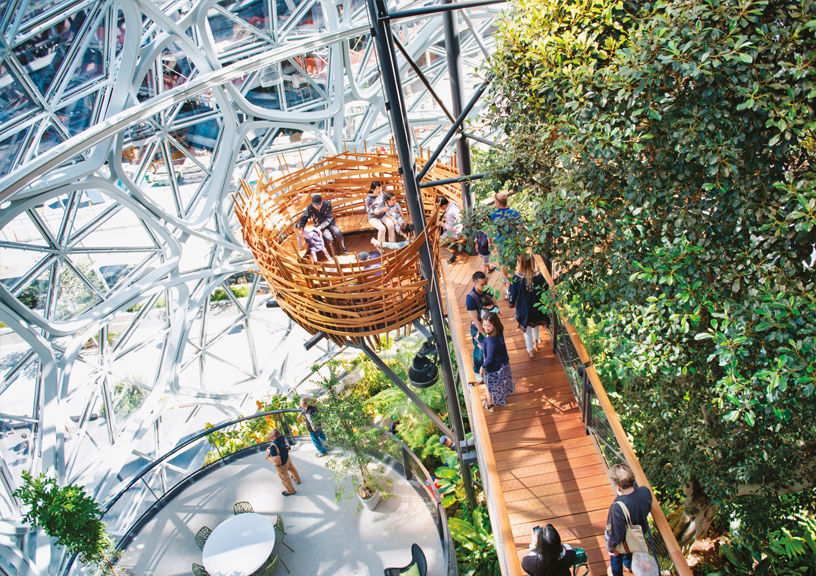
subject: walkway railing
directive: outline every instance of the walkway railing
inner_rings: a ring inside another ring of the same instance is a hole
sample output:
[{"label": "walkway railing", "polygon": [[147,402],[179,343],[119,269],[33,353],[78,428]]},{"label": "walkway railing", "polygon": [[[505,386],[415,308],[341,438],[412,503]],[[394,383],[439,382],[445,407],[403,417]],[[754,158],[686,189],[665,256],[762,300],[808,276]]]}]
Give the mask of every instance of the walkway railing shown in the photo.
[{"label": "walkway railing", "polygon": [[[621,461],[626,461],[634,472],[639,486],[649,486],[646,476],[599,378],[592,361],[574,327],[562,318],[560,308],[556,305],[551,326],[551,334],[555,352],[562,365],[579,406],[587,433],[593,437],[606,469]],[[654,496],[651,513],[652,535],[650,545],[652,554],[657,560],[662,570],[668,570],[678,576],[691,576],[691,571],[658,501]],[[554,293],[555,284],[542,257],[535,256],[537,264]]]},{"label": "walkway railing", "polygon": [[[173,498],[185,488],[201,477],[236,459],[264,450],[269,443],[261,432],[264,419],[271,418],[276,421],[275,427],[282,430],[290,443],[308,440],[308,435],[294,436],[292,426],[299,409],[280,409],[260,413],[223,423],[191,436],[154,461],[146,465],[129,480],[102,508],[101,518],[116,542],[117,549],[124,550],[146,523]],[[436,525],[442,547],[445,576],[457,576],[454,546],[449,532],[445,510],[431,475],[415,455],[403,442],[381,427],[372,425],[381,432],[380,445],[382,453],[375,456],[385,460],[421,494]],[[73,576],[89,572],[73,557],[67,557],[60,574]],[[213,434],[221,435],[221,443],[209,441]],[[249,426],[239,431],[238,426],[248,422]],[[258,431],[253,437],[246,434]]]},{"label": "walkway railing", "polygon": [[470,341],[470,335],[462,332],[462,321],[458,306],[447,279],[451,272],[447,263],[441,263],[446,286],[445,297],[448,321],[457,360],[457,372],[461,384],[470,426],[474,437],[481,449],[476,451],[482,485],[485,496],[500,568],[502,576],[522,576],[503,490],[501,484],[488,427],[483,411],[479,408],[481,401],[478,388],[472,385],[476,379],[471,364],[465,355],[470,355],[470,350],[461,346]]}]

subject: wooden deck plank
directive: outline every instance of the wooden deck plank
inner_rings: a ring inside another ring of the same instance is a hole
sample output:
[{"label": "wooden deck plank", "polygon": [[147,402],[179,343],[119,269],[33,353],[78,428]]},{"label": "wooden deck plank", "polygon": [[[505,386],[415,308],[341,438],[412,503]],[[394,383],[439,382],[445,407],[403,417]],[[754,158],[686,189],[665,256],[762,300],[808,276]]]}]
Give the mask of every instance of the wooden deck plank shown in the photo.
[{"label": "wooden deck plank", "polygon": [[[551,523],[558,529],[563,541],[587,550],[590,576],[605,576],[608,565],[603,536],[608,509],[615,497],[594,442],[586,434],[577,403],[546,331],[541,329],[542,344],[534,359],[529,359],[522,334],[507,303],[502,299],[499,304],[516,390],[508,397],[506,406],[496,408],[494,413],[482,412],[489,432],[491,451],[495,465],[490,481],[500,484],[504,505],[502,512],[508,518],[516,551],[519,559],[527,553],[533,526]],[[455,331],[463,357],[458,360],[466,374],[472,375],[469,316],[465,306],[466,295],[471,289],[470,276],[480,265],[477,257],[461,258],[447,268],[445,291],[458,309],[458,321]],[[490,276],[489,285],[497,289],[503,282],[496,271]],[[478,387],[479,396],[484,397],[483,385]]]}]

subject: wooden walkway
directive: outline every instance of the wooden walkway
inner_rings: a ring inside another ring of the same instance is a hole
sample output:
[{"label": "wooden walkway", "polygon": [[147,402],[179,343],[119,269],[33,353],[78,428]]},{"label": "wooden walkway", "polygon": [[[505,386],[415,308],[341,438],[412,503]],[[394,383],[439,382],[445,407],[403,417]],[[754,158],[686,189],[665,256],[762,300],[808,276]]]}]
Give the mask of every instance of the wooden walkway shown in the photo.
[{"label": "wooden walkway", "polygon": [[[505,299],[501,299],[499,306],[515,383],[515,392],[509,396],[505,407],[497,407],[492,415],[483,409],[484,385],[470,387],[471,396],[470,411],[481,410],[483,415],[470,413],[479,451],[489,444],[490,454],[486,455],[491,464],[481,473],[491,485],[501,485],[495,492],[504,499],[496,507],[496,513],[506,515],[513,542],[503,542],[509,574],[521,574],[520,565],[513,565],[513,552],[519,560],[528,552],[532,526],[552,523],[559,532],[563,541],[587,551],[591,576],[605,576],[609,562],[603,536],[608,510],[615,496],[591,437],[586,435],[577,403],[545,329],[541,329],[542,344],[534,359],[529,359],[522,334]],[[472,348],[465,299],[472,286],[471,276],[481,264],[475,255],[450,265],[444,264],[444,289],[453,310],[448,310],[460,352],[458,361],[469,384],[475,382],[472,366]],[[490,277],[489,286],[499,288],[502,281],[497,270]],[[489,442],[480,438],[479,421],[485,423]]]}]

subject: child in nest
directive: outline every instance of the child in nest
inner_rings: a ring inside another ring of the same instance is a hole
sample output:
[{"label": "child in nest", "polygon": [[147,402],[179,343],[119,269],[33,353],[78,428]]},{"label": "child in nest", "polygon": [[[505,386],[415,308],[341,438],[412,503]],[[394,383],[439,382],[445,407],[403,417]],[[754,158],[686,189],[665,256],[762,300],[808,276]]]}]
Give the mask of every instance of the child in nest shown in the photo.
[{"label": "child in nest", "polygon": [[322,235],[318,229],[311,225],[306,225],[303,229],[302,236],[310,252],[312,261],[315,263],[317,262],[317,253],[322,252],[329,261],[331,257],[326,249],[324,240]]}]

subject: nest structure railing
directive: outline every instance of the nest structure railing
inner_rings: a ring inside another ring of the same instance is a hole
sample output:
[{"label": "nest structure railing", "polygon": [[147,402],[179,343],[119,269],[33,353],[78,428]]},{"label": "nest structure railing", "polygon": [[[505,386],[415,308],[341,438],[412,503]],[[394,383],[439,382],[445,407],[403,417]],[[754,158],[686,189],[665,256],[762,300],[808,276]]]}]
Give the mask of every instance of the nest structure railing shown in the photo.
[{"label": "nest structure railing", "polygon": [[[265,277],[281,308],[296,322],[311,334],[322,332],[331,340],[341,345],[348,343],[378,345],[379,335],[408,326],[426,312],[426,280],[421,274],[420,247],[428,241],[432,254],[434,273],[438,273],[439,231],[436,197],[443,196],[460,204],[461,194],[457,183],[423,188],[422,202],[426,223],[425,230],[404,247],[391,250],[383,248],[379,259],[360,260],[357,254],[340,255],[332,253],[332,260],[312,262],[306,250],[298,245],[295,227],[315,192],[331,202],[336,221],[346,236],[358,232],[374,232],[367,219],[365,201],[372,181],[381,182],[384,192],[394,192],[406,218],[410,219],[407,211],[399,162],[394,153],[343,152],[273,180],[259,176],[254,189],[242,179],[241,189],[235,197],[235,210],[242,227],[244,240],[252,252],[260,274]],[[459,172],[452,166],[437,163],[426,177],[431,181],[454,178]]]}]

